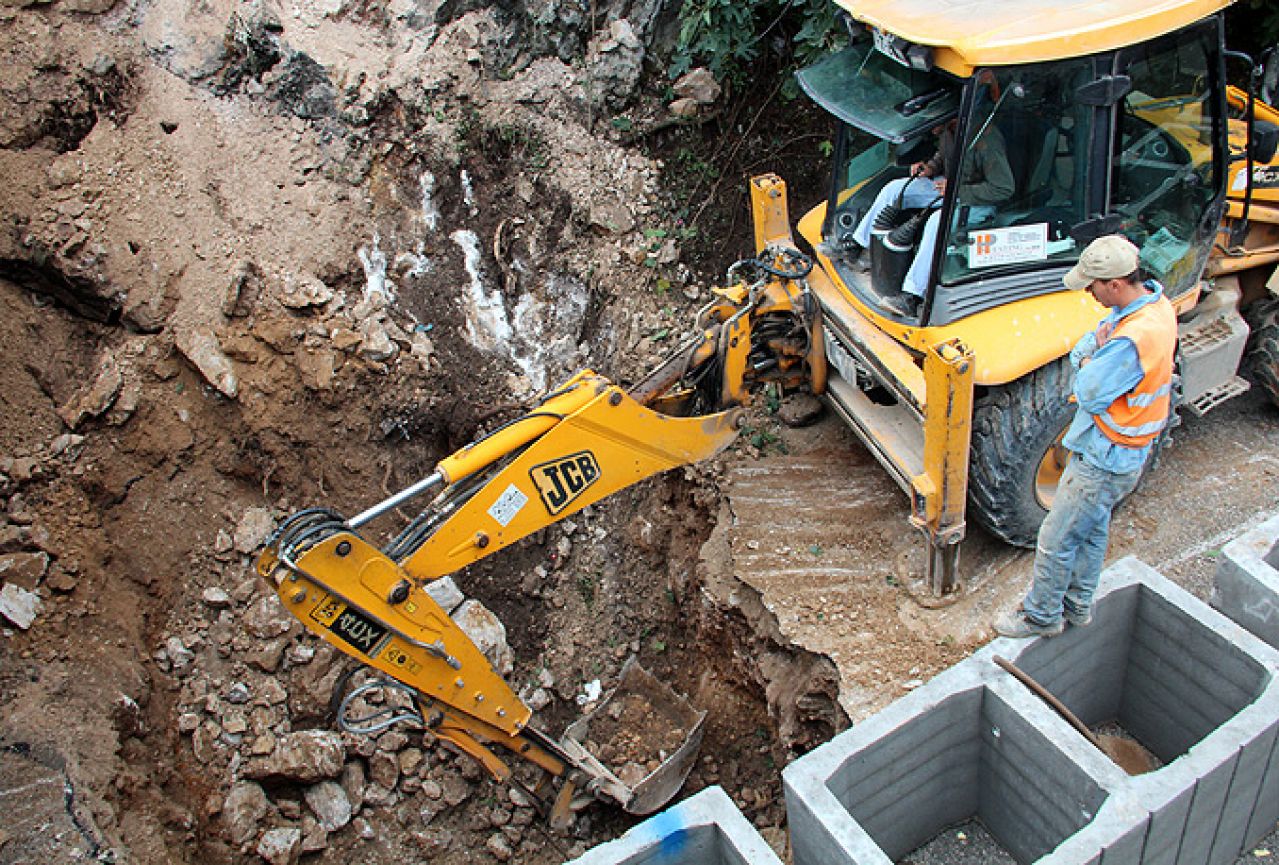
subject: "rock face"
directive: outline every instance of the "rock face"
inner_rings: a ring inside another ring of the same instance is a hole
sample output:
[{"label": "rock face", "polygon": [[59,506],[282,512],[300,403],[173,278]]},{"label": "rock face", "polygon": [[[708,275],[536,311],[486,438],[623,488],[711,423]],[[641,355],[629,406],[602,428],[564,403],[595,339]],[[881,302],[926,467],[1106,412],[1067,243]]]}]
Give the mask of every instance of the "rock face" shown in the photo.
[{"label": "rock face", "polygon": [[233,785],[225,800],[222,809],[222,817],[228,840],[237,846],[247,843],[257,835],[259,821],[265,818],[271,809],[265,793],[258,784],[250,782],[240,782]]}]

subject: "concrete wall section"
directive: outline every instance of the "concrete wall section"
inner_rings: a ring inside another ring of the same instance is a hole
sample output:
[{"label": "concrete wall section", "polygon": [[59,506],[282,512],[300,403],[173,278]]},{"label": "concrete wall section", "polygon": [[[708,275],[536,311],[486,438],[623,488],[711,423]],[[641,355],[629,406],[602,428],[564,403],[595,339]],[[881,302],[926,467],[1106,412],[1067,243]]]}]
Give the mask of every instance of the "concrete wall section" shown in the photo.
[{"label": "concrete wall section", "polygon": [[721,787],[710,787],[634,827],[620,838],[591,849],[568,865],[782,865],[781,860],[758,834]]},{"label": "concrete wall section", "polygon": [[[1134,558],[1108,568],[1098,593],[1093,624],[1050,640],[999,640],[866,721],[792,764],[783,774],[795,865],[886,864],[896,861],[956,822],[976,818],[1017,861],[1077,865],[1191,865],[1229,863],[1274,826],[1279,800],[1279,653]],[[1114,720],[1165,764],[1147,775],[1128,777],[1018,681],[994,665],[994,654],[1008,656],[1090,725]]]},{"label": "concrete wall section", "polygon": [[1226,545],[1219,561],[1210,603],[1215,608],[1272,646],[1279,647],[1279,517],[1275,517]]}]

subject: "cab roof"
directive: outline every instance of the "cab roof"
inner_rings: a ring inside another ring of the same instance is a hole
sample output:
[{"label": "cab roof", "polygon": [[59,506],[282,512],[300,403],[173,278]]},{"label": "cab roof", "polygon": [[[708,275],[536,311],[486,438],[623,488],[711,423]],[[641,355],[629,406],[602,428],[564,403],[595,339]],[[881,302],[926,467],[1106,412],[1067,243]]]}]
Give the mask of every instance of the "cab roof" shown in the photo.
[{"label": "cab roof", "polygon": [[1039,62],[1095,53],[1137,43],[1174,31],[1229,6],[1234,0],[836,0],[853,18],[918,44],[935,47],[935,64],[955,74],[967,76],[977,67]]}]

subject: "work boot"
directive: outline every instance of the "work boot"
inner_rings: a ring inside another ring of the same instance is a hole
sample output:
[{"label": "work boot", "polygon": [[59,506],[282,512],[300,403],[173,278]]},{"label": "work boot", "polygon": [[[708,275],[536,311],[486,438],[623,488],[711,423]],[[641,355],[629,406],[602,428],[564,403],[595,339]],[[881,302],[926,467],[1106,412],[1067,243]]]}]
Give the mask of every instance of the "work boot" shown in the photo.
[{"label": "work boot", "polygon": [[1013,638],[1025,638],[1038,636],[1053,637],[1062,634],[1065,625],[1059,620],[1051,624],[1039,624],[1027,618],[1023,610],[1019,609],[1010,613],[1006,613],[997,618],[994,624],[994,630],[998,635]]},{"label": "work boot", "polygon": [[907,292],[898,292],[882,299],[881,306],[899,317],[912,319],[917,316],[921,298]]},{"label": "work boot", "polygon": [[1087,627],[1091,622],[1093,617],[1090,610],[1075,611],[1066,606],[1063,610],[1063,617],[1065,621],[1073,627]]}]

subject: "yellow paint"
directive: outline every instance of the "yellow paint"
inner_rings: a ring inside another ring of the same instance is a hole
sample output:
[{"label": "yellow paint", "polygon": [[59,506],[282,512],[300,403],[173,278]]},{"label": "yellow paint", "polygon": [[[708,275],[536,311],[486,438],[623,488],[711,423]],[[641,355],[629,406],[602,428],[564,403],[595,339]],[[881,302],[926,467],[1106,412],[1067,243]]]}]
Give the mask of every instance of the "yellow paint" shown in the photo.
[{"label": "yellow paint", "polygon": [[[937,345],[957,339],[971,351],[974,358],[973,380],[975,385],[998,385],[1012,381],[1068,353],[1082,335],[1095,327],[1107,311],[1085,292],[1062,291],[1021,300],[975,314],[943,326],[921,327],[904,324],[882,315],[877,308],[865,303],[842,283],[829,259],[818,255],[824,274],[810,276],[810,283],[825,302],[828,295],[835,294],[877,329],[916,354],[911,362],[918,363],[917,357]],[[823,203],[800,219],[799,232],[815,248],[821,240],[820,231],[826,210]],[[900,369],[900,363],[882,352],[881,359],[888,359],[889,369],[899,380],[910,381],[911,373]],[[1027,320],[1037,323],[1034,328],[1022,326]]]},{"label": "yellow paint", "polygon": [[936,66],[965,78],[980,66],[1004,66],[1076,57],[1135,44],[1184,27],[1229,6],[1232,0],[960,0],[943,4],[932,0],[836,0],[853,18],[918,44],[935,47]]},{"label": "yellow paint", "polygon": [[[488,479],[482,489],[443,522],[430,538],[400,564],[416,580],[429,580],[453,572],[587,506],[658,472],[707,458],[725,447],[735,435],[736,411],[689,418],[665,416],[644,407],[612,384],[597,389],[597,378],[586,374],[578,379],[592,395],[586,403],[562,419]],[[534,480],[534,469],[562,465],[557,474],[559,483],[546,483],[540,491]],[[588,453],[599,471],[591,478],[579,469]]]},{"label": "yellow paint", "polygon": [[[411,602],[393,606],[386,600],[392,588],[408,575],[355,533],[338,532],[303,552],[295,564],[305,575],[277,573],[277,592],[284,607],[308,628],[341,651],[438,700],[514,736],[524,727],[532,713],[494,670],[477,647],[438,604],[420,588],[412,589]],[[362,647],[338,634],[344,615],[356,613],[386,632]],[[438,654],[413,643],[439,646],[459,664],[456,669]],[[272,556],[259,565],[271,575],[277,561]],[[460,678],[467,684],[466,694],[457,694],[452,684]]]}]

